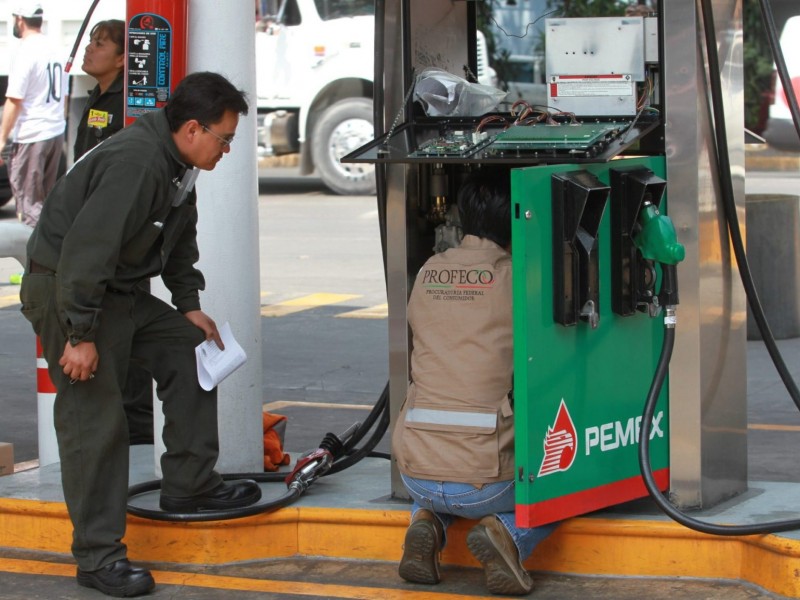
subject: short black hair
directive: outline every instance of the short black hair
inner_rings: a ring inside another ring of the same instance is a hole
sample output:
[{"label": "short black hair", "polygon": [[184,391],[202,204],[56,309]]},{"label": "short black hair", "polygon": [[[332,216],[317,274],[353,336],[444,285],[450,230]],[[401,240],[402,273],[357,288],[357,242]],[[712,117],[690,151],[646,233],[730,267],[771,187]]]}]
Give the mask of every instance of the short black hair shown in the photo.
[{"label": "short black hair", "polygon": [[232,85],[230,81],[220,74],[211,72],[197,72],[188,75],[180,82],[169,99],[165,107],[166,116],[172,132],[176,132],[183,124],[190,120],[196,120],[205,126],[218,122],[223,118],[226,111],[232,111],[245,116],[248,112],[248,105],[246,93]]},{"label": "short black hair", "polygon": [[488,239],[506,249],[511,243],[510,172],[509,168],[495,167],[483,167],[469,174],[458,191],[458,207],[462,230],[464,234]]},{"label": "short black hair", "polygon": [[93,26],[90,32],[90,40],[96,37],[106,37],[114,43],[117,49],[117,55],[123,54],[125,46],[125,22],[117,19],[101,20]]},{"label": "short black hair", "polygon": [[27,27],[37,30],[41,29],[43,25],[43,16],[36,16],[34,17],[21,17],[25,23]]}]

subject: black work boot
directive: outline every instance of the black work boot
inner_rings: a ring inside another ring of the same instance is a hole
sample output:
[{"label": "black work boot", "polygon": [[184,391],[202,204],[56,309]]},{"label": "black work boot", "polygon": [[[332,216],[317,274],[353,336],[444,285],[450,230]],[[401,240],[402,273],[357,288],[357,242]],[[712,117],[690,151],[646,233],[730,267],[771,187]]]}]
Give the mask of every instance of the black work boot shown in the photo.
[{"label": "black work boot", "polygon": [[487,587],[493,594],[518,595],[524,595],[529,593],[533,586],[533,582],[519,557],[519,553],[511,535],[502,523],[492,514],[481,519],[479,523],[470,530],[467,536],[467,545],[470,551],[481,563],[484,568]]},{"label": "black work boot", "polygon": [[186,497],[170,496],[162,493],[160,497],[160,507],[163,511],[181,513],[193,513],[203,510],[223,510],[247,507],[257,502],[261,497],[261,489],[255,481],[245,479],[228,482],[223,481],[216,487],[202,494]]},{"label": "black work boot", "polygon": [[442,525],[434,514],[426,509],[419,509],[414,515],[405,536],[404,553],[399,565],[399,575],[405,580],[413,583],[436,584],[440,582],[439,561],[439,554],[441,549],[443,534]]},{"label": "black work boot", "polygon": [[118,597],[131,597],[146,594],[155,588],[155,582],[151,574],[147,569],[135,567],[126,559],[121,559],[94,571],[84,571],[78,568],[76,576],[77,582],[80,586],[97,589],[107,595]]}]

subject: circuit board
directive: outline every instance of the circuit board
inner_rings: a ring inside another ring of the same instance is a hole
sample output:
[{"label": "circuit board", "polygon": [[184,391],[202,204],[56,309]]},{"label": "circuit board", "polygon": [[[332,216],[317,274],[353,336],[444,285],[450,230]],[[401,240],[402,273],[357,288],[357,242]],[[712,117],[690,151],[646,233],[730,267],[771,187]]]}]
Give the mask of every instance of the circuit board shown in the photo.
[{"label": "circuit board", "polygon": [[492,142],[492,138],[485,134],[475,134],[461,130],[456,130],[444,134],[421,143],[417,149],[410,154],[411,157],[461,157],[468,156],[473,153],[484,147]]},{"label": "circuit board", "polygon": [[515,125],[496,134],[489,149],[491,153],[503,153],[507,152],[522,153],[545,151],[568,151],[583,154],[596,154],[627,130],[629,123],[625,122],[612,121],[608,122],[549,124]]}]

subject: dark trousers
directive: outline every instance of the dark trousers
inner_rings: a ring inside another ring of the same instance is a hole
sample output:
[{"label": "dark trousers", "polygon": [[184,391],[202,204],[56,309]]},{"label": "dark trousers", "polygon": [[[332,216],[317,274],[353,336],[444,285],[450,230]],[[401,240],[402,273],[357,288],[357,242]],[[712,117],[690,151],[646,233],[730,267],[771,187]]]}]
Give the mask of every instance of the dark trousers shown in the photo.
[{"label": "dark trousers", "polygon": [[[153,386],[153,377],[143,364],[132,360],[129,366],[127,379],[123,391],[123,403],[126,415],[130,440],[131,445],[154,444]],[[150,280],[145,280],[137,286],[143,291],[150,292]]]},{"label": "dark trousers", "polygon": [[130,445],[147,444],[154,444],[154,436],[153,393],[152,394],[153,382],[151,374],[143,365],[132,361],[129,366],[127,378],[123,392],[123,403],[128,425]]},{"label": "dark trousers", "polygon": [[49,372],[57,390],[54,411],[65,501],[74,527],[72,551],[81,569],[94,570],[126,556],[126,545],[121,541],[125,533],[129,459],[129,438],[122,391],[131,361],[141,364],[151,373],[157,384],[157,394],[163,405],[165,422],[162,434],[166,449],[161,458],[163,493],[175,496],[189,496],[210,490],[222,481],[214,469],[218,454],[217,407],[216,390],[207,393],[198,385],[194,349],[204,338],[204,334],[173,308],[145,291],[136,291],[130,294],[107,293],[103,301],[95,343],[100,357],[95,379],[71,384],[58,364],[66,342],[66,331],[56,312],[55,279],[54,275],[26,274],[21,289],[22,310],[40,337]]}]

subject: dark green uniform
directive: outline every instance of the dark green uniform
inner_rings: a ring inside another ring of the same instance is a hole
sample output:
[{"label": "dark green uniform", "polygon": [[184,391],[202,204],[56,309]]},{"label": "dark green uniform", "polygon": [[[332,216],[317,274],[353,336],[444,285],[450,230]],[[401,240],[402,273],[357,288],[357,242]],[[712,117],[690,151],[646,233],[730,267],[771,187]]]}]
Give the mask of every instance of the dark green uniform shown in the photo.
[{"label": "dark green uniform", "polygon": [[[76,161],[85,153],[109,137],[123,129],[124,123],[124,87],[123,70],[118,75],[106,91],[101,94],[99,84],[91,91],[78,124],[76,139],[74,146],[74,160]],[[123,394],[124,404],[131,444],[154,444],[154,431],[152,380],[150,373],[136,363],[131,363]],[[141,286],[149,292],[149,280],[144,280]]]},{"label": "dark green uniform", "polygon": [[[99,84],[91,91],[78,124],[73,156],[76,161],[84,154],[106,139],[123,129],[124,123],[124,72],[121,71],[106,91],[101,94]],[[152,379],[149,372],[136,363],[131,363],[123,395],[124,405],[131,444],[153,444],[154,438]],[[141,285],[145,290],[149,290],[149,280],[144,280]]]},{"label": "dark green uniform", "polygon": [[123,72],[122,70],[106,91],[101,93],[98,85],[91,91],[78,124],[76,139],[74,145],[74,160],[76,160],[86,152],[124,128],[124,87]]},{"label": "dark green uniform", "polygon": [[[163,437],[167,450],[161,458],[163,494],[180,497],[202,494],[218,485],[222,478],[213,470],[218,454],[216,391],[204,392],[198,384],[194,348],[205,335],[181,314],[199,308],[199,290],[204,288],[204,277],[194,266],[199,256],[196,241],[196,197],[193,191],[179,208],[172,207],[185,167],[173,142],[163,110],[139,118],[134,125],[120,132],[80,160],[52,191],[28,244],[28,268],[21,287],[22,310],[41,340],[50,375],[57,389],[54,412],[65,499],[74,528],[73,553],[81,570],[93,571],[126,556],[124,543],[128,478],[129,442],[121,391],[131,359],[143,365],[153,374],[165,415]],[[100,360],[94,379],[71,384],[58,363],[67,340],[74,345],[81,341],[94,341]],[[143,279],[161,274],[176,309],[137,287]]]}]

